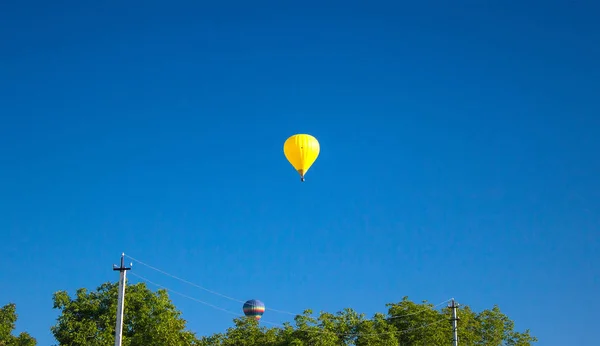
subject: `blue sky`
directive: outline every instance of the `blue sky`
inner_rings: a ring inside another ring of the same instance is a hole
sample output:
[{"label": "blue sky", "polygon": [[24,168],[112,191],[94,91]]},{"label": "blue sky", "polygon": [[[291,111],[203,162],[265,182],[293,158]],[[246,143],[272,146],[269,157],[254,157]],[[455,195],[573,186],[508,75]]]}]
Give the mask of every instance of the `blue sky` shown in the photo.
[{"label": "blue sky", "polygon": [[[53,291],[92,288],[119,276],[110,269],[123,252],[168,272],[237,299],[259,298],[268,306],[263,320],[278,323],[290,318],[268,308],[297,312],[307,308],[334,312],[348,306],[369,315],[404,297],[437,303],[453,297],[479,311],[497,304],[515,321],[518,331],[529,327],[543,345],[600,345],[597,327],[599,281],[600,167],[598,160],[600,34],[593,18],[600,8],[592,2],[527,1],[407,2],[218,2],[174,1],[80,2],[4,1],[0,7],[0,228],[4,241],[0,242],[0,304],[16,302],[19,315],[18,330],[29,330],[43,346],[54,342],[49,330],[58,314],[51,308]],[[282,154],[283,141],[293,133],[311,133],[321,142],[321,155],[302,182]],[[226,330],[234,316],[173,294],[190,328],[202,335]],[[241,304],[213,295],[135,263],[133,272],[200,300],[241,313]]]}]

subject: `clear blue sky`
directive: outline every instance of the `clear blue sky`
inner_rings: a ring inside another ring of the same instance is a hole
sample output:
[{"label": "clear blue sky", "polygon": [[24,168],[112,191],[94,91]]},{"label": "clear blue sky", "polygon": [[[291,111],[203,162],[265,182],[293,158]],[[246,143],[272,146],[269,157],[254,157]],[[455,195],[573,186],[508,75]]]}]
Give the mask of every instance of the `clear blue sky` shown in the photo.
[{"label": "clear blue sky", "polygon": [[[600,167],[598,160],[600,117],[600,35],[596,21],[600,8],[592,2],[536,1],[402,2],[338,2],[240,1],[206,2],[126,1],[92,2],[4,1],[0,6],[0,248],[0,304],[16,302],[19,315],[18,330],[29,330],[43,346],[54,342],[49,330],[57,315],[51,300],[53,291],[95,287],[119,276],[110,269],[122,251],[178,276],[239,299],[259,298],[268,306],[263,320],[280,323],[290,316],[269,312],[269,307],[296,312],[309,308],[334,312],[347,306],[370,315],[403,297],[437,303],[453,297],[479,311],[497,304],[516,322],[516,329],[531,328],[543,345],[600,345],[597,327],[599,281]],[[311,133],[319,139],[323,151],[303,182],[282,155],[283,141],[294,133]],[[173,299],[194,331],[206,335],[230,327],[232,316],[174,294]],[[241,305],[207,293],[136,264],[133,271],[170,288],[241,314]]]}]

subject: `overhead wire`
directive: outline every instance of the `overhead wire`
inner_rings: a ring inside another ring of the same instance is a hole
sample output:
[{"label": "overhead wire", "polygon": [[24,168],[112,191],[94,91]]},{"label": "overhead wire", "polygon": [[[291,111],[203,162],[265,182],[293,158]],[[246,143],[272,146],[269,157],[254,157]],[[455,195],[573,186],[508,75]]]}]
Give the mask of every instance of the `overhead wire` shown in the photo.
[{"label": "overhead wire", "polygon": [[[215,291],[202,286],[197,284],[181,278],[148,264],[137,259],[125,253],[125,256],[138,263],[151,269],[170,277],[190,285],[205,291],[212,294],[222,297],[226,299],[240,303],[244,303],[246,301],[235,298],[229,296]],[[271,308],[268,309],[274,312],[295,316],[298,314],[287,311]]]},{"label": "overhead wire", "polygon": [[160,284],[154,282],[144,277],[133,272],[130,272],[129,275],[136,277],[143,281],[147,282],[160,288],[162,288],[170,292],[174,293],[183,297],[197,302],[213,308],[236,316],[241,316],[240,314],[220,307],[204,301],[195,298],[182,293],[171,289]]},{"label": "overhead wire", "polygon": [[158,272],[168,276],[185,283],[196,287],[212,294],[217,295],[232,301],[239,302],[243,303],[244,301],[231,297],[209,289],[194,283],[181,278],[145,263],[129,255],[125,254],[125,256],[138,263]]},{"label": "overhead wire", "polygon": [[[318,330],[303,330],[303,332],[316,333],[343,336],[374,336],[388,334],[399,334],[409,332],[415,330],[426,328],[426,327],[440,323],[444,321],[448,321],[448,319],[445,318],[420,326],[397,331],[374,333],[338,333],[330,331]],[[240,317],[244,317],[244,315],[239,314],[203,301],[177,291],[175,291],[163,285],[154,282],[138,274],[130,273],[130,275],[134,276],[153,285],[164,289],[170,292],[191,300],[225,312]],[[281,328],[287,327],[284,325],[264,320],[261,319],[261,322]],[[412,313],[401,316],[394,316],[394,318],[413,315],[416,313]]]},{"label": "overhead wire", "polygon": [[[400,334],[428,327],[448,320],[447,317],[439,320],[417,327],[400,330],[376,333],[338,333],[330,331],[320,330],[303,330],[304,332],[317,333],[341,336],[374,336],[388,334]],[[141,280],[180,296],[210,307],[238,317],[244,317],[244,315],[225,309],[215,305],[193,297],[174,290],[170,288],[150,280],[136,273],[130,272],[129,274]],[[410,316],[426,311],[431,311],[431,307],[419,311],[403,315],[393,316],[384,319],[386,320]],[[286,328],[286,326],[281,324],[276,323],[261,319],[261,322],[281,328]],[[450,300],[447,300],[435,306],[439,306]]]},{"label": "overhead wire", "polygon": [[[245,301],[240,299],[234,298],[216,291],[207,288],[179,277],[146,263],[127,254],[124,254],[125,256],[138,263],[162,274],[205,291],[212,294],[222,297],[226,299],[240,303],[245,303]],[[431,308],[436,308],[450,301],[452,299],[448,299],[444,301],[432,306],[419,311],[404,315],[396,316],[389,317],[388,319],[392,319],[411,316],[428,310]],[[301,315],[301,314],[291,312],[283,310],[280,310],[269,307],[269,311],[290,315],[294,316]]]}]

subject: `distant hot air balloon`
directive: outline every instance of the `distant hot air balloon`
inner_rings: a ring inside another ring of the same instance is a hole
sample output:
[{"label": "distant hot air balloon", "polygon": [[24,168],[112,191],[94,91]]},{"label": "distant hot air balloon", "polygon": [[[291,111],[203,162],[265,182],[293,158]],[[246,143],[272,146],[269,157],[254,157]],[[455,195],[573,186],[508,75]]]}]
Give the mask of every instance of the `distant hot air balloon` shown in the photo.
[{"label": "distant hot air balloon", "polygon": [[301,181],[305,181],[304,176],[320,154],[320,145],[316,138],[307,134],[295,134],[287,139],[284,144],[284,154],[287,159],[300,175]]},{"label": "distant hot air balloon", "polygon": [[246,316],[251,317],[257,320],[257,321],[260,320],[265,311],[265,307],[264,303],[258,300],[254,299],[245,302],[243,306],[243,311]]}]

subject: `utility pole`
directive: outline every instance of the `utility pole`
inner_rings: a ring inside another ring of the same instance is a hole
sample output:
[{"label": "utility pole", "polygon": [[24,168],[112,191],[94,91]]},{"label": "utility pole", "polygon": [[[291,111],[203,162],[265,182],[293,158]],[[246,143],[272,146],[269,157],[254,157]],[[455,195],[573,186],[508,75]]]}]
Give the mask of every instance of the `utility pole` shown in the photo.
[{"label": "utility pole", "polygon": [[113,271],[120,271],[120,276],[118,292],[117,319],[116,317],[115,343],[115,346],[122,346],[122,333],[123,325],[124,303],[125,288],[126,278],[126,271],[132,269],[124,266],[124,258],[125,254],[123,252],[122,254],[120,262],[120,268],[113,264]]},{"label": "utility pole", "polygon": [[447,306],[451,308],[452,308],[452,317],[451,322],[452,320],[453,336],[453,346],[458,346],[458,337],[457,326],[457,322],[459,319],[457,316],[457,309],[459,305],[455,301],[453,297],[451,301],[451,303]]}]

